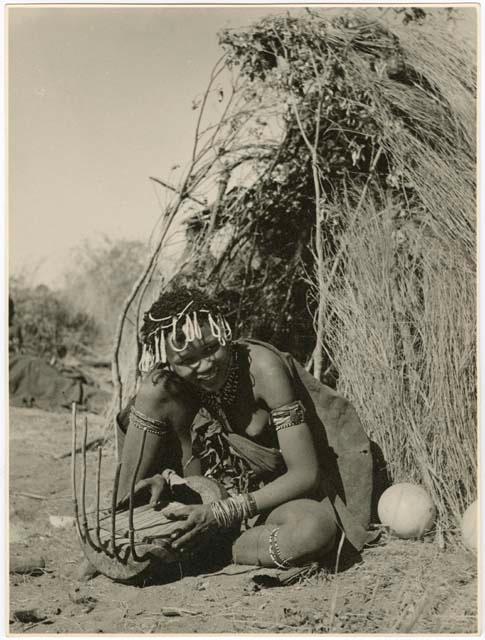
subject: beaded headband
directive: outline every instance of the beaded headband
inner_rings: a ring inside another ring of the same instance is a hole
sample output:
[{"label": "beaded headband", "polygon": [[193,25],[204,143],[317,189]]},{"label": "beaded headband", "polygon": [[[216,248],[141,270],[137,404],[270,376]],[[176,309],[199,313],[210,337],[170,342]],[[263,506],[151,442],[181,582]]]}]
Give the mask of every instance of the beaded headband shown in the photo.
[{"label": "beaded headband", "polygon": [[[179,313],[161,318],[157,318],[148,312],[148,316],[151,321],[159,324],[153,331],[146,336],[139,364],[140,371],[144,373],[149,372],[157,363],[167,363],[166,340],[175,352],[182,352],[193,340],[202,338],[202,333],[197,314],[206,316],[212,334],[222,346],[231,341],[232,337],[232,332],[229,324],[222,314],[218,313],[214,316],[211,311],[204,309],[197,311],[190,311],[193,299]],[[182,331],[185,339],[182,346],[177,346],[176,341],[177,329]],[[185,321],[181,327],[179,323],[185,315]]]}]

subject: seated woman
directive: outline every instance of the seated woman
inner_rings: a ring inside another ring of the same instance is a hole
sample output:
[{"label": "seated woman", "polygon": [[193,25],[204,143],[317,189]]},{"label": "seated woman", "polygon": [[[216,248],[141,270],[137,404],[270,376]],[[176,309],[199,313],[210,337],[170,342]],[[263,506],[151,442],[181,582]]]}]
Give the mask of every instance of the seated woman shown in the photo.
[{"label": "seated woman", "polygon": [[163,492],[165,482],[159,472],[164,468],[184,469],[185,474],[201,473],[218,481],[226,487],[231,497],[215,503],[164,509],[164,514],[181,522],[171,544],[174,549],[185,550],[196,544],[201,535],[217,529],[233,529],[244,522],[246,527],[235,540],[232,550],[233,562],[283,568],[319,559],[334,548],[342,533],[358,551],[368,540],[366,529],[369,522],[372,485],[372,465],[369,442],[351,405],[334,391],[319,383],[289,356],[266,344],[253,340],[231,340],[231,329],[215,302],[198,290],[180,288],[161,295],[145,315],[142,329],[143,351],[140,366],[143,376],[134,402],[125,413],[128,424],[122,452],[122,468],[118,496],[123,498],[128,492],[143,430],[147,430],[145,451],[139,471],[138,488],[149,487],[155,504]]}]

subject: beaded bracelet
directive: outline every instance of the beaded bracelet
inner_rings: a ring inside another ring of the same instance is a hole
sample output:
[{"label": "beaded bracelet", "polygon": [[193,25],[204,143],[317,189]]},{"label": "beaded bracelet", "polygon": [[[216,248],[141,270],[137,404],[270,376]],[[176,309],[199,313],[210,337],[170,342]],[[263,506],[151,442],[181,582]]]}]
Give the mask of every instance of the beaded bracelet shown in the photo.
[{"label": "beaded bracelet", "polygon": [[257,515],[258,513],[258,509],[256,501],[253,495],[248,493],[249,494],[243,494],[245,497],[247,502],[248,508],[248,513],[246,517],[248,519],[253,517]]},{"label": "beaded bracelet", "polygon": [[130,415],[130,422],[129,424],[138,429],[143,430],[158,436],[164,436],[172,432],[170,424],[165,420],[159,420],[151,418],[138,411],[132,405]]}]

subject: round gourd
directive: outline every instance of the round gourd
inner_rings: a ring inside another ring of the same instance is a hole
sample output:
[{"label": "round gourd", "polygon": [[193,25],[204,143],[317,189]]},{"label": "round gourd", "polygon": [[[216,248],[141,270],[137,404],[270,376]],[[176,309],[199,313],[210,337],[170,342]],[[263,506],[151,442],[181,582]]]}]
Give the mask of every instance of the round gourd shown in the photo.
[{"label": "round gourd", "polygon": [[461,529],[464,545],[470,550],[476,553],[478,540],[478,503],[476,501],[468,506],[463,515],[461,523]]},{"label": "round gourd", "polygon": [[398,536],[405,539],[422,537],[433,525],[436,514],[436,509],[429,495],[423,487],[410,483],[398,483],[388,488],[382,495],[378,504],[378,515],[381,523],[387,526]]}]

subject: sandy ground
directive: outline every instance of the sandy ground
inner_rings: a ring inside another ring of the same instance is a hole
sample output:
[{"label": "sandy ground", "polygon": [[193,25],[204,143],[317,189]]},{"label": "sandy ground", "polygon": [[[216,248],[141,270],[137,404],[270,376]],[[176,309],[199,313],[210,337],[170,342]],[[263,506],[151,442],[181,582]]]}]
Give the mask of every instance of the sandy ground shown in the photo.
[{"label": "sandy ground", "polygon": [[[274,577],[280,572],[229,566],[221,573],[158,577],[142,587],[117,584],[102,576],[85,583],[76,578],[83,555],[70,520],[64,528],[51,516],[73,516],[70,489],[70,457],[57,457],[69,451],[71,438],[69,413],[49,413],[34,409],[10,409],[10,550],[11,558],[43,558],[46,566],[35,575],[10,574],[10,633],[190,633],[360,633],[473,633],[477,631],[477,580],[476,557],[457,546],[441,550],[431,535],[426,541],[403,541],[383,535],[376,545],[364,551],[360,560],[336,575],[332,569],[324,568],[290,586],[263,587],[258,576],[265,574]],[[102,484],[106,493],[111,485],[114,455],[107,450]],[[100,417],[89,415],[90,438],[103,433],[103,422]],[[93,468],[96,456],[94,452],[88,452],[88,465]]]}]

